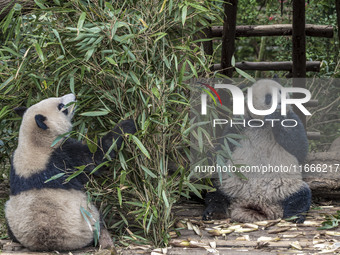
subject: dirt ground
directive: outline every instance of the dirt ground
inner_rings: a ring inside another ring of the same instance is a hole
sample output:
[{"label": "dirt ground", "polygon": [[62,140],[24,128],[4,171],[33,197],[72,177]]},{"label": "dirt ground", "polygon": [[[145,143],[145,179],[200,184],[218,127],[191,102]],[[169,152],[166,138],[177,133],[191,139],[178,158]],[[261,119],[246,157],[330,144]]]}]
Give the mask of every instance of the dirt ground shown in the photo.
[{"label": "dirt ground", "polygon": [[[282,220],[276,220],[242,224],[232,223],[228,220],[219,220],[204,222],[201,219],[203,209],[203,205],[193,202],[187,202],[183,204],[175,206],[174,213],[178,220],[175,225],[179,230],[170,233],[173,237],[169,247],[164,249],[153,249],[149,246],[136,246],[132,245],[124,249],[117,247],[116,251],[104,250],[99,250],[94,248],[90,248],[66,254],[71,255],[89,254],[102,255],[124,254],[128,255],[135,254],[149,254],[156,255],[167,254],[171,255],[178,254],[202,255],[229,254],[340,254],[340,228],[328,230],[317,230],[325,219],[324,216],[334,214],[340,209],[340,203],[330,202],[320,202],[311,209],[307,216],[306,221],[302,224],[297,224]],[[0,240],[1,254],[11,255],[33,255],[38,253],[30,252],[19,244],[14,243],[9,240]],[[44,255],[57,253],[39,253]]]}]

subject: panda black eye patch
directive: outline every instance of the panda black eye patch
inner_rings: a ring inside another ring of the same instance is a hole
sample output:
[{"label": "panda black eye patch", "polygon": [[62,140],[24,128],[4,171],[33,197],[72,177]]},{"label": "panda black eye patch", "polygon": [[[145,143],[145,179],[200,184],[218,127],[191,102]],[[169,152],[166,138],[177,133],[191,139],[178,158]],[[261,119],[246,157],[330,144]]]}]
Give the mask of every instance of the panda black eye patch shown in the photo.
[{"label": "panda black eye patch", "polygon": [[272,99],[272,95],[270,94],[266,94],[265,97],[265,102],[268,106],[270,104]]},{"label": "panda black eye patch", "polygon": [[65,105],[62,103],[61,102],[58,106],[58,110],[60,111]]}]

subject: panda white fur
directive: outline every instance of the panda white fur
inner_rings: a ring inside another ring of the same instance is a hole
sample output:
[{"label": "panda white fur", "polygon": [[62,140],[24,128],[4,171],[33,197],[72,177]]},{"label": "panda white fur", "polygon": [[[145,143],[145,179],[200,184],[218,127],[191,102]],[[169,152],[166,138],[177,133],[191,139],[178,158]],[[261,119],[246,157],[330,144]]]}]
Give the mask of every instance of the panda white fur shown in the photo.
[{"label": "panda white fur", "polygon": [[[134,133],[136,129],[133,120],[123,121],[102,139],[95,154],[91,153],[87,146],[71,138],[58,142],[55,146],[51,147],[53,141],[59,136],[71,130],[72,126],[71,120],[74,113],[74,104],[66,107],[70,103],[75,102],[75,97],[72,93],[62,97],[46,99],[28,108],[17,108],[17,113],[23,117],[19,133],[18,146],[13,155],[10,177],[10,184],[11,188],[10,197],[5,206],[5,213],[10,237],[31,250],[38,251],[66,251],[78,249],[92,244],[94,237],[93,231],[88,225],[81,212],[81,207],[91,214],[92,218],[88,217],[93,226],[95,222],[100,222],[100,214],[94,205],[90,203],[84,190],[84,185],[88,180],[86,174],[81,174],[67,182],[64,180],[75,171],[77,166],[86,165],[86,172],[91,171],[96,166],[103,161],[104,155],[111,145],[114,139],[117,139],[117,148],[121,146],[122,140],[121,133]],[[53,176],[60,173],[66,173],[62,177],[46,182]],[[102,229],[100,233],[107,237],[108,232]],[[110,157],[114,157],[115,152],[111,151]]]},{"label": "panda white fur", "polygon": [[[203,215],[203,219],[208,219],[217,214],[222,214],[237,222],[249,222],[269,219],[286,218],[297,215],[296,222],[303,222],[305,218],[304,213],[308,211],[311,203],[311,192],[307,184],[302,180],[302,176],[299,170],[293,171],[291,167],[291,172],[284,172],[266,173],[262,175],[258,173],[243,173],[247,180],[235,176],[223,175],[222,182],[215,180],[216,192],[208,193],[206,197],[206,209]],[[280,123],[284,119],[294,119],[299,124],[295,127],[282,127],[277,121],[273,128],[270,122],[264,121],[266,123],[263,127],[257,128],[247,126],[240,132],[245,138],[240,141],[241,146],[233,148],[232,157],[232,161],[227,162],[227,165],[237,164],[251,166],[263,166],[267,165],[276,166],[297,166],[303,163],[307,155],[308,149],[308,142],[302,122],[289,106],[287,109],[287,115],[282,117],[280,111],[281,105],[280,101],[281,85],[273,80],[261,80],[253,84],[253,99],[254,109],[263,110],[269,109],[272,104],[272,87],[278,88],[278,106],[275,112],[267,116],[257,116],[252,114],[248,111],[245,119],[279,119]]]}]

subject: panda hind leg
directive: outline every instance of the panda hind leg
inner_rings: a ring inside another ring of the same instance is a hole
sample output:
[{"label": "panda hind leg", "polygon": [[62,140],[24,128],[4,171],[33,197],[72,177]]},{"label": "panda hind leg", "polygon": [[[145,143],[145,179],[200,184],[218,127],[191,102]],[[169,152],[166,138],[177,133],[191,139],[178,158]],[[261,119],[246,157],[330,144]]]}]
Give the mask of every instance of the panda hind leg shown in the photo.
[{"label": "panda hind leg", "polygon": [[310,209],[311,201],[311,191],[307,184],[305,184],[298,192],[294,193],[283,201],[283,218],[288,218],[293,216],[297,216],[297,217],[294,221],[297,223],[303,223],[305,220],[307,211]]},{"label": "panda hind leg", "polygon": [[100,224],[101,226],[100,230],[99,245],[102,249],[114,249],[114,245],[110,234],[106,228],[103,224]]},{"label": "panda hind leg", "polygon": [[19,242],[15,236],[14,235],[8,223],[7,218],[6,220],[7,232],[10,239],[14,241],[15,242],[19,243]]},{"label": "panda hind leg", "polygon": [[230,199],[224,194],[222,192],[217,190],[216,192],[209,192],[206,194],[205,201],[206,208],[205,208],[202,219],[205,220],[210,220],[213,218],[217,218],[221,217],[225,218],[227,214],[228,208],[230,205]]}]

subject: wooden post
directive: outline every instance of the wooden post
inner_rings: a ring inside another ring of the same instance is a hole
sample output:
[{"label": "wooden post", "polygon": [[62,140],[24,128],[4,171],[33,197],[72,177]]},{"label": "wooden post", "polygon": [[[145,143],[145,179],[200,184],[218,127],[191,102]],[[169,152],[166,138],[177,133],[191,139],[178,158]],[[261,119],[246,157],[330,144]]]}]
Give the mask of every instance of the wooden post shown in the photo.
[{"label": "wooden post", "polygon": [[293,0],[293,30],[292,34],[293,54],[292,58],[293,60],[293,78],[299,78],[306,77],[306,50],[305,19],[305,0]]},{"label": "wooden post", "polygon": [[340,41],[340,31],[339,33],[340,27],[340,0],[335,0],[336,4],[337,21],[338,27],[338,33],[339,43]]},{"label": "wooden post", "polygon": [[[292,70],[293,78],[293,86],[295,87],[306,88],[306,83],[305,79],[306,75],[306,45],[305,22],[305,0],[293,0],[293,20],[292,43],[292,52],[293,66]],[[306,128],[306,116],[296,107],[293,109],[300,118]],[[297,98],[301,95],[293,95],[293,97]]]},{"label": "wooden post", "polygon": [[225,69],[221,72],[229,77],[232,77],[233,71],[232,65],[231,64],[231,60],[235,50],[235,38],[236,26],[237,8],[238,0],[226,0],[224,3],[224,22],[222,38],[222,51],[221,64],[223,69]]},{"label": "wooden post", "polygon": [[[213,42],[212,40],[210,41],[206,41],[202,42],[205,54],[209,55],[213,55]],[[212,38],[212,32],[211,27],[207,27],[209,28],[204,28],[202,32],[202,37],[200,38]]]}]

